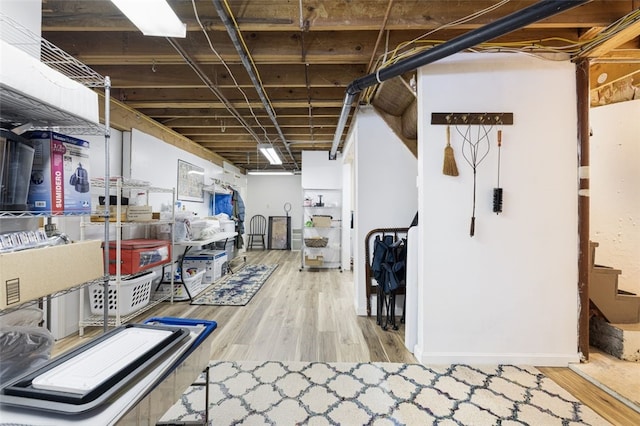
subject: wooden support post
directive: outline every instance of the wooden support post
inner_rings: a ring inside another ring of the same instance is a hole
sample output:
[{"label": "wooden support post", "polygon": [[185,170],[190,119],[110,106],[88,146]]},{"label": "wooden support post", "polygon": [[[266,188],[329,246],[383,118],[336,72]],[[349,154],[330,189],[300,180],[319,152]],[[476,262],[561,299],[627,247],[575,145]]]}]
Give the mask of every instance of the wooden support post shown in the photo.
[{"label": "wooden support post", "polygon": [[589,139],[590,135],[589,116],[590,99],[589,94],[589,59],[580,59],[576,65],[577,114],[578,134],[579,185],[578,198],[578,231],[579,235],[578,282],[578,290],[580,306],[578,328],[579,326],[578,347],[585,361],[589,359],[589,312],[590,308],[589,295],[589,279],[591,264],[589,235],[590,231],[589,200]]}]

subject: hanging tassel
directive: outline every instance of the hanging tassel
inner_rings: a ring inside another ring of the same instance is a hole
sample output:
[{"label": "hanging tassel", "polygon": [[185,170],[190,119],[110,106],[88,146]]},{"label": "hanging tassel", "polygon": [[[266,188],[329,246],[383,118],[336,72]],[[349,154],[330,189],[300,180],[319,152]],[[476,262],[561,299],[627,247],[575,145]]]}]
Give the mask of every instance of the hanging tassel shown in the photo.
[{"label": "hanging tassel", "polygon": [[454,155],[453,149],[450,143],[450,127],[448,124],[446,130],[447,140],[447,144],[445,148],[444,153],[443,174],[449,176],[458,176],[458,170]]}]

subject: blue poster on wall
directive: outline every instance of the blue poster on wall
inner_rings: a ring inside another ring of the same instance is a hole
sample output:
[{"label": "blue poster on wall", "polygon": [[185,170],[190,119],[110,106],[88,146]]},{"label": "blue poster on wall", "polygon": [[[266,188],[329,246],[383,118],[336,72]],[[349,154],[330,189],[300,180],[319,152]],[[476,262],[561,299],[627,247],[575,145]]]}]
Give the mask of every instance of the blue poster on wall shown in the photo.
[{"label": "blue poster on wall", "polygon": [[232,194],[215,194],[215,210],[213,214],[216,215],[222,213],[226,213],[230,217],[234,216],[233,215]]}]

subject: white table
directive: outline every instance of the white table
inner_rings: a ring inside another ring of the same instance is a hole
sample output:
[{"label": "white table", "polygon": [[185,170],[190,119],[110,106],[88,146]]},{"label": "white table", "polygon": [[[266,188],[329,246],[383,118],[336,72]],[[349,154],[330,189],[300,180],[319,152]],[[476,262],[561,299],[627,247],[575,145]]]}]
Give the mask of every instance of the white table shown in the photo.
[{"label": "white table", "polygon": [[[203,247],[216,242],[225,241],[225,247],[226,245],[226,241],[237,236],[238,232],[220,232],[209,238],[198,240],[189,240],[174,242],[174,246],[184,247],[184,252],[178,257],[178,264],[180,271],[184,271],[182,266],[184,258],[191,249],[195,247]],[[179,281],[174,283],[175,284],[183,286],[188,297],[188,300],[192,300],[192,296],[187,286],[184,282],[181,273]],[[163,285],[162,281],[159,285]],[[164,277],[164,270],[163,275]]]}]

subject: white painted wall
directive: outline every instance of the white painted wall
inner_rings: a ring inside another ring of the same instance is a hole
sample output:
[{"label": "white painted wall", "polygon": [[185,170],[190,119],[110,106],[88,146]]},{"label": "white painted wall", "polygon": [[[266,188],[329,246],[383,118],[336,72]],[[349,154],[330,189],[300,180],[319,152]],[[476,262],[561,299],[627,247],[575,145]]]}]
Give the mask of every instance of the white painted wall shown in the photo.
[{"label": "white painted wall", "polygon": [[[349,198],[351,189],[350,180],[350,168],[341,153],[337,153],[336,160],[329,160],[329,151],[302,151],[302,176],[301,183],[307,195],[321,194],[323,192],[314,190],[341,190],[333,194],[329,192],[324,194],[323,202],[328,203],[338,203],[341,207],[340,217],[342,226],[340,237],[340,258],[330,261],[339,261],[342,269],[350,270],[350,254],[351,250],[350,229],[350,219],[349,206],[344,203]],[[332,195],[339,195],[339,199],[332,199]]]},{"label": "white painted wall", "polygon": [[[291,216],[291,224],[292,230],[301,228],[302,216],[302,204],[301,175],[283,176],[277,175],[273,176],[255,175],[249,175],[247,178],[247,196],[248,202],[245,202],[246,214],[246,229],[248,230],[250,218],[254,215],[259,214],[265,216],[268,221],[269,216],[286,216],[284,206],[287,202],[291,204],[291,210],[288,215]],[[245,238],[245,243],[249,242]]]},{"label": "white painted wall", "polygon": [[[354,266],[355,304],[358,315],[366,315],[365,270],[365,255],[364,246],[367,233],[376,228],[401,227],[409,226],[418,208],[416,183],[417,169],[417,162],[415,157],[372,108],[361,108],[352,129],[355,147],[355,200],[353,252],[354,256]],[[372,301],[372,310],[375,314],[375,301]]]},{"label": "white painted wall", "polygon": [[[204,184],[209,186],[213,183],[212,178],[222,179],[223,173],[223,168],[209,161],[175,147],[134,128],[131,133],[131,153],[130,176],[133,179],[148,181],[154,186],[158,187],[171,188],[177,187],[177,171],[179,159],[205,169]],[[185,210],[193,212],[200,216],[207,216],[209,212],[210,193],[204,192],[204,202],[180,201]],[[167,203],[167,197],[160,194],[151,194],[150,203],[157,212],[162,203]],[[122,172],[127,176],[127,169]]]},{"label": "white painted wall", "polygon": [[[577,277],[578,273],[576,97],[574,67],[572,63],[546,61],[516,54],[459,54],[419,70],[419,204],[420,226],[419,310],[424,320],[419,326],[416,356],[422,363],[507,363],[541,365],[564,365],[577,361]],[[473,182],[471,170],[461,157],[461,138],[452,139],[461,176],[455,178],[442,175],[445,126],[430,126],[431,112],[514,112],[514,126],[504,126],[502,156],[501,185],[504,189],[504,211],[499,215],[492,213],[492,189],[496,185],[497,159],[495,132],[490,153],[478,169],[478,200],[475,238],[469,236]]]},{"label": "white painted wall", "polygon": [[622,270],[619,281],[620,288],[640,295],[640,189],[640,99],[594,108],[590,112],[590,121],[593,134],[590,140],[590,239],[599,243],[595,259],[596,263]]},{"label": "white painted wall", "polygon": [[343,182],[342,179],[342,156],[338,152],[336,160],[329,160],[329,151],[302,151],[302,188],[317,189],[342,189]]}]

